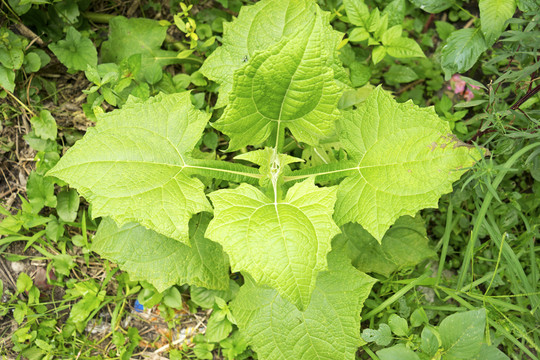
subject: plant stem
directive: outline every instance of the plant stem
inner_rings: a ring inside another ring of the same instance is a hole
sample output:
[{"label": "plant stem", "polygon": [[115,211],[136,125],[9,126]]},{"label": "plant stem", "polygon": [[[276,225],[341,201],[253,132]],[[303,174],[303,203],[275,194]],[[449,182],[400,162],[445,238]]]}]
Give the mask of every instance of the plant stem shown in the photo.
[{"label": "plant stem", "polygon": [[97,23],[109,23],[109,21],[113,18],[117,15],[100,13],[89,12],[84,12],[83,15],[85,17],[90,21]]},{"label": "plant stem", "polygon": [[430,272],[423,273],[424,274],[410,282],[410,283],[402,288],[393,295],[378,306],[367,314],[361,319],[368,320],[372,318],[377,314],[382,311],[388,308],[392,304],[404,295],[411,289],[419,284],[430,275]]},{"label": "plant stem", "polygon": [[0,86],[3,90],[15,100],[26,110],[33,116],[38,116],[29,108],[19,99],[12,93],[8,90],[6,89],[2,86]]},{"label": "plant stem", "polygon": [[380,360],[372,350],[371,350],[366,346],[362,346],[362,349],[369,355],[372,360]]},{"label": "plant stem", "polygon": [[443,247],[442,248],[441,255],[438,267],[435,285],[439,284],[446,259],[449,244],[450,234],[453,226],[452,221],[453,210],[453,206],[451,198],[450,198],[448,207],[447,211],[446,224],[445,231],[442,238]]},{"label": "plant stem", "polygon": [[215,160],[204,160],[192,159],[189,164],[185,164],[184,168],[188,171],[204,176],[210,176],[214,178],[236,182],[246,182],[252,184],[258,184],[258,180],[262,178],[262,176],[258,171],[258,169],[239,164]]},{"label": "plant stem", "polygon": [[[459,275],[456,288],[458,289],[462,288],[464,283],[466,274],[469,268],[469,258],[472,263],[472,257],[475,244],[478,238],[479,232],[493,198],[494,197],[492,192],[487,192],[479,212],[475,220],[472,233],[466,248],[463,263]],[[539,146],[540,146],[540,141],[529,145],[523,148],[512,156],[508,160],[503,166],[503,168],[492,183],[493,189],[497,189],[507,173],[519,158],[529,151]]]},{"label": "plant stem", "polygon": [[318,177],[317,181],[321,181],[337,179],[347,176],[357,174],[359,170],[358,163],[357,161],[340,161],[340,162],[321,165],[306,169],[299,170],[292,172],[292,174],[284,177],[284,182],[295,181],[301,180],[313,176]]}]

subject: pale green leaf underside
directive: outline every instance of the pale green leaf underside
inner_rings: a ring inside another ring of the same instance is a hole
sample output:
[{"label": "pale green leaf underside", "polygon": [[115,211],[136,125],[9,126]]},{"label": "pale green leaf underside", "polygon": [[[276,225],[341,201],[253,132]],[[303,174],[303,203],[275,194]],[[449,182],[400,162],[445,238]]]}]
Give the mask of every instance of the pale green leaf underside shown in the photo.
[{"label": "pale green leaf underside", "polygon": [[230,137],[229,150],[236,150],[245,146],[261,144],[273,133],[289,128],[293,136],[299,141],[314,145],[318,143],[319,139],[332,134],[334,130],[334,125],[339,115],[337,104],[341,95],[340,89],[334,81],[334,72],[326,63],[338,44],[327,22],[327,17],[317,8],[318,15],[310,22],[304,25],[301,31],[293,36],[282,40],[265,51],[256,53],[252,59],[242,68],[235,72],[233,87],[230,97],[230,103],[222,117],[213,125]]},{"label": "pale green leaf underside", "polygon": [[[236,70],[244,66],[259,51],[264,51],[284,38],[289,37],[312,22],[317,12],[317,6],[313,0],[285,0],[281,1],[263,0],[252,6],[243,6],[237,19],[230,23],[224,23],[224,34],[222,46],[210,55],[201,68],[201,72],[210,79],[220,84],[218,101],[215,107],[223,107],[229,103],[229,94],[233,87],[233,75]],[[334,52],[330,54],[329,64],[334,70],[336,76],[340,81],[345,82],[346,75]],[[343,34],[333,31],[327,35],[339,42]]]},{"label": "pale green leaf underside", "polygon": [[516,9],[516,4],[515,0],[480,0],[479,5],[481,24],[482,31],[489,46],[490,45],[497,40],[505,27],[505,22],[513,16]]},{"label": "pale green leaf underside", "polygon": [[193,217],[190,222],[190,233],[191,247],[147,229],[136,223],[129,223],[119,228],[114,221],[109,218],[104,218],[92,242],[92,249],[103,257],[118,264],[121,269],[128,272],[131,280],[144,280],[150,282],[160,293],[173,285],[189,284],[210,289],[223,290],[229,289],[229,268],[228,259],[220,245],[204,238],[204,234],[211,216],[207,213],[202,213]]},{"label": "pale green leaf underside", "polygon": [[295,306],[280,296],[275,290],[254,285],[252,281],[247,281],[231,305],[232,310],[241,332],[246,336],[259,358],[275,360],[354,359],[354,355],[361,343],[360,336],[360,311],[374,283],[374,279],[354,269],[342,255],[331,252],[328,257],[329,271],[319,273],[311,302],[304,312],[299,311]]},{"label": "pale green leaf underside", "polygon": [[339,226],[348,222],[357,222],[379,241],[397,218],[403,215],[414,215],[421,209],[428,207],[435,208],[441,195],[452,191],[452,183],[462,176],[466,168],[471,167],[480,156],[477,150],[458,141],[451,133],[448,123],[440,119],[431,108],[420,108],[410,102],[399,104],[379,86],[356,111],[345,112],[341,124],[341,135],[342,143],[353,159],[358,160],[357,174],[347,178],[340,184],[334,217]]},{"label": "pale green leaf underside", "polygon": [[381,244],[357,223],[348,223],[342,227],[342,233],[334,238],[332,248],[343,248],[354,265],[358,270],[365,272],[374,272],[388,277],[393,272],[408,266],[413,266],[436,254],[429,246],[424,223],[420,217],[412,218],[408,215],[399,218],[393,226],[387,231],[382,240]]},{"label": "pale green leaf underside", "polygon": [[130,222],[136,222],[165,236],[188,243],[188,221],[193,214],[203,211],[213,211],[204,193],[204,186],[200,180],[188,177],[183,171],[189,167],[189,154],[200,137],[210,115],[194,109],[190,101],[190,96],[188,92],[180,94],[160,95],[145,102],[126,104],[123,108],[101,116],[96,127],[89,130],[83,139],[75,144],[48,174],[61,179],[77,189],[81,195],[91,202],[93,216],[110,216],[120,225]]},{"label": "pale green leaf underside", "polygon": [[288,192],[284,201],[275,202],[251,185],[243,184],[235,189],[220,190],[209,194],[215,209],[215,216],[209,226],[206,234],[208,238],[221,244],[230,258],[233,271],[246,271],[261,285],[268,285],[278,290],[280,294],[300,308],[305,308],[309,302],[314,287],[317,274],[327,268],[326,256],[331,247],[331,240],[339,231],[331,216],[335,201],[336,187],[318,188],[311,178],[301,183],[295,184]]}]

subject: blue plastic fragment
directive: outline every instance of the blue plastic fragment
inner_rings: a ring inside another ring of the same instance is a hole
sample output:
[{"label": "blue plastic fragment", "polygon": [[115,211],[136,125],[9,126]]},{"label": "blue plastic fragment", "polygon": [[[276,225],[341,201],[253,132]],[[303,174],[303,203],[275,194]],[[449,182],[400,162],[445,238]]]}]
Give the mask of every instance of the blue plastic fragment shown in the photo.
[{"label": "blue plastic fragment", "polygon": [[143,312],[144,310],[144,306],[137,300],[135,300],[134,304],[134,308],[136,312]]}]

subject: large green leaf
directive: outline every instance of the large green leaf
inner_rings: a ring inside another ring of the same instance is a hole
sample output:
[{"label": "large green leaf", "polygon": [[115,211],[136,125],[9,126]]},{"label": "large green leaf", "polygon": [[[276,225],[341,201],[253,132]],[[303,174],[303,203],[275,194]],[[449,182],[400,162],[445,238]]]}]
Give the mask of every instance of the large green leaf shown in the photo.
[{"label": "large green leaf", "polygon": [[118,264],[121,269],[128,272],[132,280],[144,280],[150,282],[160,292],[173,285],[181,285],[185,283],[196,286],[219,290],[227,290],[229,286],[229,270],[228,259],[222,250],[221,246],[205,238],[204,234],[211,216],[207,213],[202,213],[193,217],[190,222],[190,231],[191,247],[147,229],[136,223],[129,223],[119,228],[114,221],[109,218],[103,219],[92,242],[92,249],[103,257]]},{"label": "large green leaf", "polygon": [[385,7],[382,13],[383,16],[386,15],[388,16],[388,26],[389,28],[396,25],[402,25],[404,18],[406,10],[406,0],[393,0]]},{"label": "large green leaf", "polygon": [[48,174],[61,179],[77,189],[79,193],[91,202],[93,216],[110,216],[120,225],[130,222],[137,222],[166,236],[188,243],[188,221],[193,214],[203,211],[213,211],[204,193],[204,186],[200,180],[188,177],[184,170],[189,167],[190,160],[189,155],[200,137],[210,115],[195,109],[190,100],[190,93],[160,95],[145,102],[128,103],[121,109],[99,116],[97,126],[89,130],[83,139],[75,144]]},{"label": "large green leaf", "polygon": [[377,355],[380,360],[420,360],[420,357],[412,350],[406,347],[405,344],[397,344],[397,345],[377,351]]},{"label": "large green leaf", "polygon": [[429,13],[438,13],[443,11],[449,8],[454,4],[455,0],[410,0],[415,6]]},{"label": "large green leaf", "polygon": [[154,71],[156,66],[160,68],[172,64],[183,61],[176,57],[177,52],[160,49],[167,35],[167,27],[160,25],[158,21],[149,19],[139,18],[132,18],[128,19],[122,16],[116,16],[109,21],[109,35],[108,40],[103,43],[101,48],[102,62],[113,62],[119,64],[122,60],[126,59],[135,54],[141,54],[141,67],[140,80],[144,80],[145,74]]},{"label": "large green leaf", "polygon": [[482,31],[486,40],[487,45],[491,45],[497,40],[504,29],[506,21],[512,17],[516,9],[516,4],[515,0],[480,0],[479,4],[481,24]]},{"label": "large green leaf", "polygon": [[498,349],[496,345],[488,345],[485,343],[483,343],[477,355],[470,359],[475,360],[509,360],[510,358],[500,350]]},{"label": "large green leaf", "polygon": [[[285,0],[281,1],[263,0],[252,6],[243,6],[238,17],[231,23],[224,23],[224,33],[222,46],[209,56],[201,68],[201,72],[210,79],[220,84],[218,101],[216,106],[221,107],[227,105],[229,101],[229,94],[233,86],[233,75],[236,70],[244,66],[259,51],[263,51],[275,44],[285,37],[289,37],[313,21],[317,12],[315,2],[311,0]],[[335,73],[339,73],[344,77],[346,76],[336,58],[334,51],[330,55],[330,61]],[[338,41],[343,35],[333,30],[329,35]]]},{"label": "large green leaf", "polygon": [[56,207],[57,203],[57,199],[54,193],[54,181],[50,178],[44,177],[33,170],[29,175],[27,180],[26,191],[28,198],[29,202],[34,213],[38,213],[44,206]]},{"label": "large green leaf", "polygon": [[439,328],[440,336],[444,350],[444,358],[449,360],[460,359],[471,359],[480,352],[483,341],[485,325],[486,325],[486,310],[482,309],[460,313],[456,313],[447,317],[440,323]]},{"label": "large green leaf", "polygon": [[273,133],[279,133],[289,128],[293,136],[299,141],[313,145],[317,144],[319,139],[332,134],[334,130],[334,125],[339,115],[337,105],[342,92],[334,80],[334,73],[331,67],[327,64],[339,41],[328,24],[328,16],[316,7],[317,16],[303,26],[301,31],[290,37],[283,40],[264,51],[256,53],[248,63],[234,74],[233,88],[230,95],[230,103],[222,117],[215,123],[215,127],[231,137],[229,150],[235,150],[250,145],[259,145]]},{"label": "large green leaf", "polygon": [[13,92],[15,87],[15,73],[12,68],[7,68],[2,65],[0,65],[0,86],[4,87],[7,91]]},{"label": "large green leaf", "polygon": [[48,110],[41,110],[39,115],[33,116],[30,120],[33,129],[36,136],[44,139],[55,140],[57,135],[57,126],[56,122],[54,118]]},{"label": "large green leaf", "polygon": [[421,57],[425,57],[425,56],[418,43],[414,40],[409,38],[400,37],[392,38],[386,43],[383,36],[383,43],[386,50],[389,55],[398,58],[406,58]]},{"label": "large green leaf", "polygon": [[17,35],[5,27],[0,28],[0,37],[3,41],[0,41],[0,65],[12,71],[17,70],[22,66],[25,59],[24,49],[26,46],[22,40],[23,38]]},{"label": "large green leaf", "polygon": [[407,215],[399,218],[396,222],[386,233],[380,243],[357,223],[348,223],[342,227],[342,234],[335,237],[332,248],[343,248],[351,259],[354,266],[362,272],[374,272],[388,277],[392,272],[408,266],[413,266],[436,254],[429,246],[425,227],[421,217],[412,218]]},{"label": "large green leaf", "polygon": [[352,159],[357,161],[356,175],[347,178],[340,184],[334,217],[339,226],[349,222],[357,222],[379,241],[397,218],[403,215],[415,215],[418,210],[428,207],[437,207],[438,200],[441,195],[452,191],[452,183],[461,177],[467,167],[472,166],[479,157],[479,153],[476,149],[461,142],[451,133],[448,123],[440,119],[432,108],[419,108],[410,101],[405,103],[399,104],[379,86],[356,111],[345,112],[341,123],[341,140]]},{"label": "large green leaf", "polygon": [[354,269],[342,255],[333,252],[328,255],[329,271],[319,273],[312,300],[306,310],[302,312],[282,297],[273,289],[257,286],[251,281],[247,281],[231,305],[232,310],[241,332],[246,336],[260,359],[282,360],[343,359],[355,359],[354,355],[361,343],[360,334],[360,311],[374,283],[374,279]]},{"label": "large green leaf", "polygon": [[370,13],[368,7],[363,0],[344,0],[343,2],[349,21],[354,25],[363,27],[365,29],[369,29],[369,23]]},{"label": "large green leaf", "polygon": [[482,34],[478,28],[469,28],[465,29],[461,29],[452,33],[447,40],[447,44],[443,48],[441,54],[441,64],[447,80],[455,73],[462,73],[470,69],[476,62],[480,56],[487,48],[486,43]]},{"label": "large green leaf", "polygon": [[61,63],[65,65],[69,70],[74,71],[86,70],[87,66],[97,66],[97,52],[92,42],[88,37],[83,37],[74,27],[69,27],[66,34],[66,38],[55,43],[50,44],[49,47],[53,53],[57,56]]},{"label": "large green leaf", "polygon": [[230,259],[233,271],[246,271],[261,285],[268,285],[278,290],[281,295],[301,309],[307,306],[314,288],[317,274],[327,268],[326,256],[331,247],[331,239],[340,231],[331,218],[336,196],[336,187],[318,188],[311,178],[301,183],[296,184],[288,191],[285,200],[271,199],[251,185],[243,184],[235,189],[224,189],[211,193],[210,197],[215,208],[215,216],[208,228],[206,236],[222,245]]}]

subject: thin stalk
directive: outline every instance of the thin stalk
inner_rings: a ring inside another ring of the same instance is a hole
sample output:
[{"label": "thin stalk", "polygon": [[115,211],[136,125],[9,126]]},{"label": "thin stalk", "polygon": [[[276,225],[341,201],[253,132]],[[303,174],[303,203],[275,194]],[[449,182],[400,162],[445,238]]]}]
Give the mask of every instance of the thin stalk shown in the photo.
[{"label": "thin stalk", "polygon": [[[540,315],[536,310],[540,305],[540,299],[534,295],[535,291],[535,285],[531,283],[520,262],[520,255],[515,253],[507,242],[502,242],[502,255],[508,265],[508,275],[511,276],[512,282],[522,289],[521,291],[524,293],[530,294],[529,299],[532,308],[530,312],[536,319],[540,319]],[[489,213],[487,216],[487,220],[486,227],[491,238],[496,245],[499,245],[498,240],[503,237],[495,221],[493,214]]]},{"label": "thin stalk", "polygon": [[29,108],[19,99],[12,93],[8,90],[6,89],[2,86],[0,86],[3,90],[15,100],[27,111],[33,116],[38,116]]},{"label": "thin stalk", "polygon": [[[526,332],[524,332],[522,328],[514,324],[503,312],[499,310],[495,307],[495,309],[501,316],[505,318],[505,320],[514,327],[515,331],[517,331],[531,346],[533,348],[538,352],[540,352],[540,346],[539,346],[530,338]],[[532,357],[537,359],[539,359],[536,357]]]},{"label": "thin stalk", "polygon": [[[494,274],[493,272],[489,272],[479,279],[475,280],[475,281],[464,286],[464,287],[458,290],[461,292],[467,292],[476,287],[488,281]],[[504,268],[503,266],[502,270]]]},{"label": "thin stalk", "polygon": [[[321,177],[325,180],[330,180],[337,179],[358,173],[359,170],[357,162],[353,161],[339,161],[341,162],[321,165],[306,169],[298,170],[293,172],[289,175],[284,177],[284,182],[299,181],[313,176],[317,177]],[[318,181],[322,181],[322,179],[317,179]]]},{"label": "thin stalk", "polygon": [[378,306],[367,314],[361,319],[368,320],[372,318],[380,312],[388,308],[392,304],[404,295],[410,290],[414,287],[420,284],[425,279],[430,276],[430,272],[423,273],[424,274],[410,282],[410,283],[402,288],[393,295]]},{"label": "thin stalk", "polygon": [[468,14],[472,19],[473,17],[475,21],[476,19],[477,21],[478,17],[474,15],[467,10],[461,6],[457,4],[456,3],[456,7],[457,7],[461,10]]},{"label": "thin stalk", "polygon": [[226,174],[236,175],[241,176],[257,179],[263,178],[261,174],[250,173],[230,170],[211,167],[200,166],[194,165],[185,165],[184,167],[186,168],[204,170],[219,172]]},{"label": "thin stalk", "polygon": [[83,15],[85,17],[90,21],[97,23],[109,23],[109,21],[115,17],[117,15],[100,13],[88,12],[84,12]]},{"label": "thin stalk", "polygon": [[453,226],[452,222],[453,208],[452,200],[450,198],[449,205],[447,211],[446,224],[445,231],[443,235],[442,240],[443,245],[442,249],[439,263],[436,278],[435,285],[439,284],[446,259],[449,243],[450,236]]},{"label": "thin stalk", "polygon": [[[493,195],[492,192],[487,192],[477,217],[475,220],[473,230],[465,251],[464,260],[459,275],[456,288],[458,289],[462,288],[465,280],[465,277],[469,269],[469,262],[473,260],[472,258],[474,247],[479,235],[480,229],[493,199]],[[503,168],[492,183],[492,188],[497,189],[507,173],[518,159],[530,150],[540,146],[540,142],[529,145],[523,148],[508,159],[508,160],[503,166]]]},{"label": "thin stalk", "polygon": [[237,182],[246,182],[252,184],[258,184],[259,179],[261,179],[263,175],[258,172],[258,169],[239,164],[215,160],[208,160],[190,159],[190,164],[184,163],[184,168],[187,170],[199,175],[206,176],[212,176],[213,178]]},{"label": "thin stalk", "polygon": [[[504,327],[488,317],[487,320],[489,325],[496,329],[499,332],[518,347],[529,356],[533,359],[539,359],[531,351],[508,332],[504,328]],[[476,309],[476,307],[469,303],[458,295],[453,289],[438,287],[444,291],[453,299],[466,308],[470,310]],[[533,348],[538,348],[527,335],[507,318],[506,316],[495,307],[493,308],[499,312],[502,316],[506,318],[509,323],[516,327],[525,340],[531,344]]]},{"label": "thin stalk", "polygon": [[281,126],[281,121],[278,121],[277,124],[276,128],[272,131],[268,141],[268,146],[276,149],[277,153],[283,153],[283,148],[285,144],[285,131],[284,127]]},{"label": "thin stalk", "polygon": [[498,254],[497,262],[496,263],[495,269],[491,278],[491,280],[488,286],[488,287],[484,293],[484,298],[486,297],[490,290],[496,275],[497,274],[500,262],[503,249],[503,246],[505,242],[505,238],[507,237],[507,233],[505,232],[502,236]]},{"label": "thin stalk", "polygon": [[368,355],[373,360],[380,360],[376,354],[366,346],[362,346],[362,348]]}]

